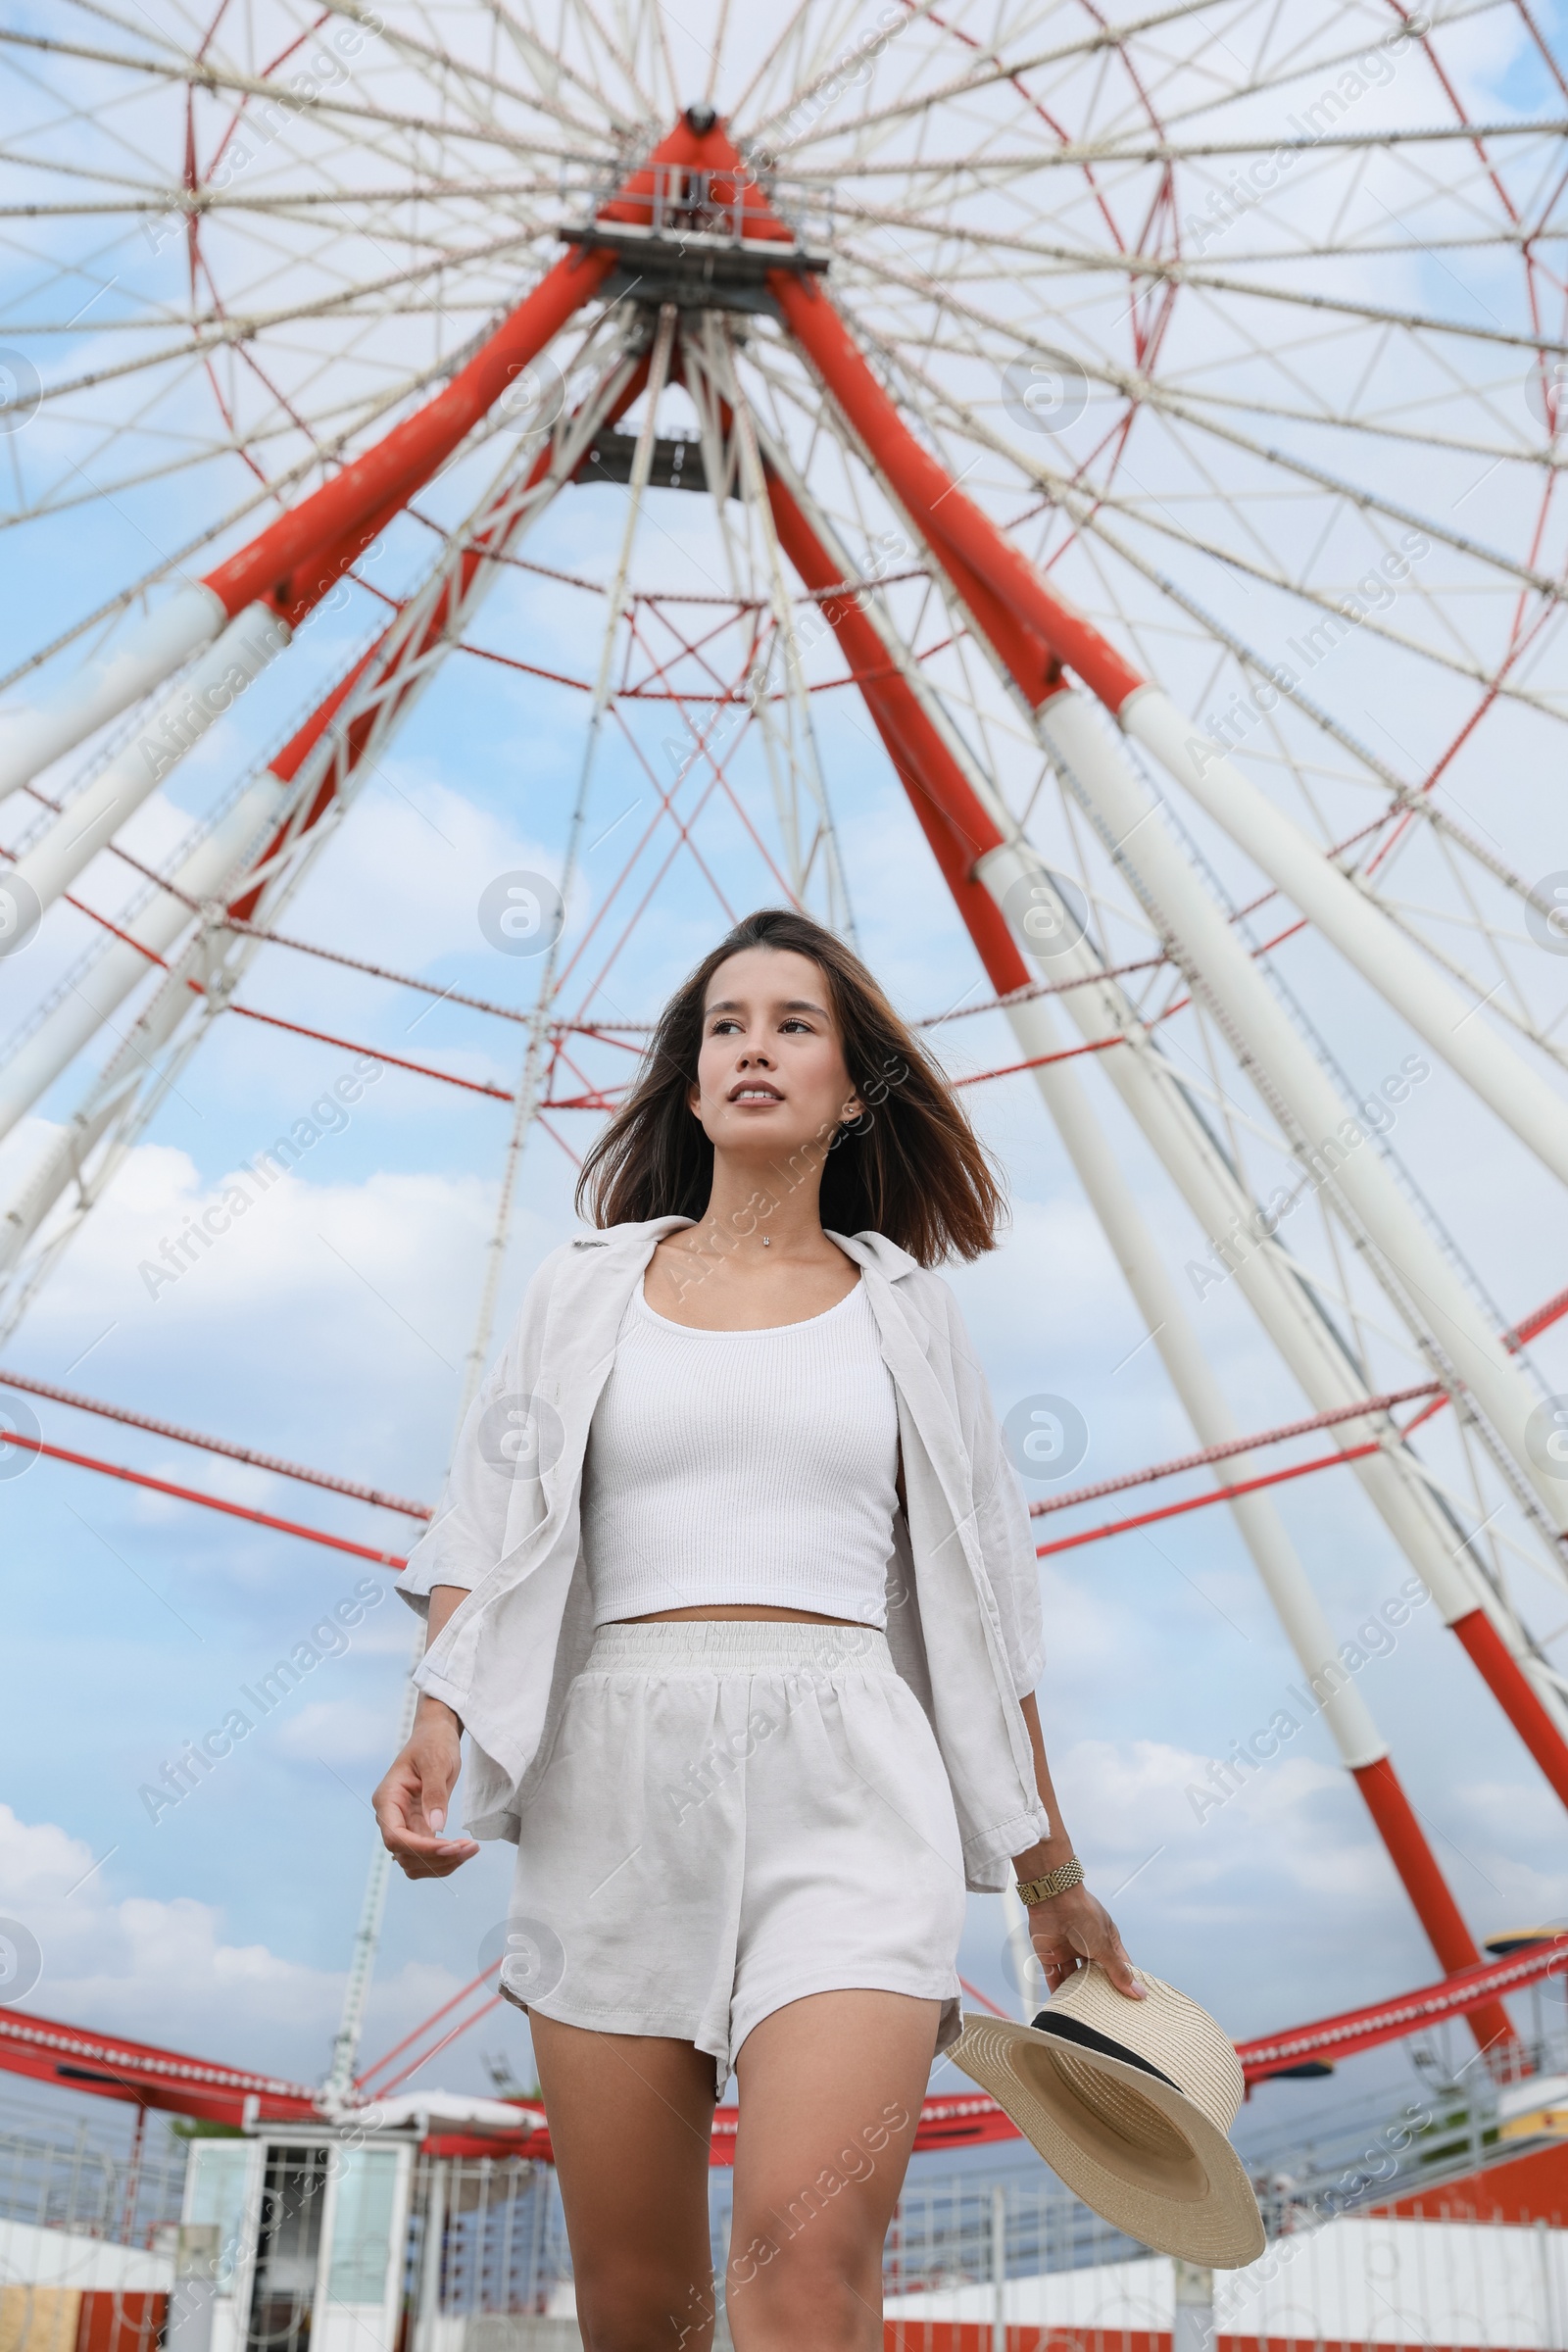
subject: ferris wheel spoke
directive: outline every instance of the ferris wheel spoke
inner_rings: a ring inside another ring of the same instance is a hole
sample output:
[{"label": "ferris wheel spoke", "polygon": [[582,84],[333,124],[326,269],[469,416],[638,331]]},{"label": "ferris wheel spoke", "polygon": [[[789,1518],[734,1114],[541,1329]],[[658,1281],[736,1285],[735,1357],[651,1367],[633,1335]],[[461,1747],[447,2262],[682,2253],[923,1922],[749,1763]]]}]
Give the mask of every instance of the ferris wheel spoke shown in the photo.
[{"label": "ferris wheel spoke", "polygon": [[[1063,68],[1079,61],[1102,59],[1141,36],[1183,21],[1201,20],[1214,14],[1204,0],[1176,0],[1173,4],[1116,27],[1092,24],[1080,37],[1026,56],[1008,59],[976,43],[978,62],[970,71],[938,83],[923,85],[891,105],[856,117],[850,136],[873,129],[886,130],[907,121],[911,114],[925,114],[1004,82],[1018,88],[1024,75]],[[802,88],[747,131],[755,138],[818,93],[808,86]],[[817,138],[847,135],[833,125],[819,134],[813,126],[804,129],[795,139],[779,142],[776,151],[782,160]],[[911,12],[910,23],[930,13],[931,0]],[[1024,92],[1024,107],[1033,110],[1034,100]]]},{"label": "ferris wheel spoke", "polygon": [[[1207,415],[1181,391],[1102,362],[1083,362],[1023,332],[950,290],[940,290],[883,260],[877,267],[877,275],[911,293],[929,292],[955,314],[996,337],[999,345],[1022,346],[1049,361],[1068,360],[1139,404],[1189,424],[1197,430],[1348,502],[1361,512],[1374,512],[1442,543],[1555,602],[1568,595],[1563,582],[1397,501],[1368,485],[1354,483],[1288,449],[1264,443],[1217,416]],[[1033,470],[1030,462],[1014,455],[1014,463],[1025,475]]]},{"label": "ferris wheel spoke", "polygon": [[[1218,75],[1211,96],[1161,111],[1161,128],[1167,135],[1182,123],[1221,114],[1224,109],[1242,107],[1263,95],[1281,99],[1297,83],[1309,75],[1331,74],[1338,70],[1353,69],[1371,45],[1330,48],[1323,53],[1308,53],[1302,38],[1292,60],[1269,61],[1266,67],[1242,77]],[[1528,20],[1528,11],[1515,0],[1457,0],[1436,29],[1446,38],[1479,18],[1504,13],[1519,20]],[[1449,99],[1440,76],[1434,93],[1445,107]],[[1396,32],[1399,28],[1396,23],[1389,28]]]},{"label": "ferris wheel spoke", "polygon": [[[405,286],[415,286],[445,272],[451,260],[438,258],[414,265],[382,280],[369,282],[291,308],[232,317],[219,315],[193,319],[193,338],[43,387],[41,396],[48,403],[154,368],[183,365],[279,328],[341,314],[343,305]],[[498,238],[465,260],[489,260],[531,244],[531,235],[525,231]],[[406,379],[395,398],[413,389],[415,378]],[[439,305],[442,315],[450,315],[451,303]]]},{"label": "ferris wheel spoke", "polygon": [[[602,91],[590,91],[565,57],[549,53],[542,44],[523,35],[521,26],[513,25],[515,49],[535,75],[535,87],[525,90],[503,80],[500,75],[469,59],[457,57],[433,40],[421,40],[354,0],[326,0],[331,13],[377,33],[402,54],[434,70],[443,85],[454,89],[477,120],[489,116],[496,98],[511,99],[525,108],[536,110],[584,137],[603,136],[604,123],[586,122],[561,103],[545,86],[547,82],[564,80],[593,99],[614,133],[629,134],[636,127],[629,119],[609,106]],[[482,96],[474,96],[468,85],[476,85]]]},{"label": "ferris wheel spoke", "polygon": [[[406,186],[357,187],[347,181],[330,188],[300,187],[289,191],[167,187],[148,188],[141,197],[106,198],[96,202],[0,204],[0,220],[48,220],[97,216],[159,217],[174,211],[195,219],[226,214],[280,215],[305,227],[321,207],[350,213],[355,208],[380,208],[388,212],[433,202],[464,206],[480,215],[496,201],[523,197],[556,197],[560,182],[554,177],[495,181],[480,188],[460,180],[411,180]],[[418,232],[401,221],[390,234],[435,243],[435,232]],[[62,167],[39,159],[30,168],[58,171]]]},{"label": "ferris wheel spoke", "polygon": [[[565,0],[565,10],[571,21],[584,28],[584,51],[590,62],[597,48],[612,63],[623,79],[638,122],[652,122],[656,113],[656,102],[623,43],[617,40],[590,0]],[[519,24],[515,9],[504,0],[487,0],[487,4],[514,39],[534,41],[535,36]]]},{"label": "ferris wheel spoke", "polygon": [[[545,154],[593,167],[603,160],[592,148],[566,145],[482,122],[466,124],[362,104],[318,93],[300,112],[426,135],[436,141],[495,147],[524,155]],[[278,100],[285,96],[268,78],[186,60],[145,59],[0,25],[0,43],[93,64],[108,66],[154,80],[178,82],[193,88],[220,89]]]},{"label": "ferris wheel spoke", "polygon": [[378,421],[408,396],[449,376],[453,363],[449,357],[426,370],[421,377],[381,393],[354,412],[356,422],[318,450],[314,449],[260,488],[253,488],[201,532],[159,561],[129,584],[0,676],[0,693],[5,691],[91,632],[111,623],[160,583],[268,504],[280,503],[285,492],[300,487],[320,465],[344,455],[370,424]]},{"label": "ferris wheel spoke", "polygon": [[[1450,319],[1257,280],[1227,277],[1174,258],[1056,244],[995,229],[949,222],[932,231],[913,213],[855,205],[847,209],[848,217],[870,225],[893,226],[927,238],[938,247],[958,242],[998,256],[1025,255],[1062,266],[1061,275],[1069,281],[1082,272],[1227,293],[1260,305],[1279,304],[1371,322],[1416,334],[1447,334],[1542,353],[1568,352],[1568,341],[1542,332],[1504,329],[1500,325]],[[1277,341],[1261,321],[1256,329],[1258,354],[1278,351]],[[852,256],[868,273],[878,267],[874,256],[862,249]],[[1484,242],[1499,254],[1508,251],[1516,240],[1497,237]],[[1015,274],[1000,260],[995,273],[1004,283]],[[1056,281],[1048,273],[1043,282],[1047,290]]]},{"label": "ferris wheel spoke", "polygon": [[[1413,125],[1395,122],[1372,130],[1326,126],[1320,135],[1197,137],[1175,140],[1165,136],[1145,137],[1133,132],[1090,139],[1070,138],[1031,154],[986,158],[982,168],[1036,173],[1082,172],[1085,167],[1119,164],[1144,166],[1240,160],[1261,154],[1324,156],[1423,145],[1474,147],[1475,143],[1510,139],[1560,141],[1568,130],[1568,118],[1544,116],[1481,122],[1459,121]],[[948,157],[850,158],[835,164],[780,160],[778,177],[787,182],[810,183],[830,177],[881,177],[948,172],[957,174],[976,168],[975,157],[956,154]]]},{"label": "ferris wheel spoke", "polygon": [[[1102,486],[1088,485],[1016,450],[906,356],[902,362],[912,383],[935,409],[946,413],[967,439],[1005,457],[1036,481],[1080,532],[1090,534],[1217,635],[1223,628],[1186,590],[1109,528],[1104,516],[1115,514],[1233,571],[1241,571],[1296,601],[1344,621],[1343,602],[1333,594],[1280,572],[1274,564],[1232,544],[1222,546],[1176,520],[1163,501],[1138,504]],[[1560,703],[1514,684],[1474,658],[1395,629],[1369,612],[1355,625],[1397,649],[1484,686],[1488,692],[1556,719],[1568,716]],[[1245,657],[1256,673],[1318,721],[1388,783],[1400,780],[1297,687],[1280,683],[1279,665],[1245,648]],[[1233,503],[1230,512],[1245,525],[1245,511]],[[1244,651],[1239,638],[1232,650]]]}]

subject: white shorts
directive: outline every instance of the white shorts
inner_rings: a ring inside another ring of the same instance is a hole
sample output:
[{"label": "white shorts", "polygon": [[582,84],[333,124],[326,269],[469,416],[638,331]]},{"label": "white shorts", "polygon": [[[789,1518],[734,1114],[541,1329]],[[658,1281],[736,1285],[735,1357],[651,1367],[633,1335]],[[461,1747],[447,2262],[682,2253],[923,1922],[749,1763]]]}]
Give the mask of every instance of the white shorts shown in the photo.
[{"label": "white shorts", "polygon": [[777,2007],[815,1991],[867,1986],[942,2001],[936,2050],[947,2049],[962,2031],[956,1956],[967,1905],[960,1835],[937,1740],[917,1696],[896,1671],[885,1635],[871,1628],[767,1620],[690,1620],[604,1625],[567,1693],[551,1754],[522,1819],[502,1990],[519,2006],[581,2028],[686,2039],[714,2056],[721,2094],[746,2034]]}]

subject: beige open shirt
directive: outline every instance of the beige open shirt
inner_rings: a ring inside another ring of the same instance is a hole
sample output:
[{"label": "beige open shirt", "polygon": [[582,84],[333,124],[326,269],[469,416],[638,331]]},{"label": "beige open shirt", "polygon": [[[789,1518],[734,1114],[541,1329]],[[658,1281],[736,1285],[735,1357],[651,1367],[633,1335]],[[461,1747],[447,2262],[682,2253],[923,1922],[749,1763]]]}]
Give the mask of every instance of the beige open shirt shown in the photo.
[{"label": "beige open shirt", "polygon": [[[398,1583],[404,1598],[423,1616],[435,1585],[470,1588],[418,1667],[416,1682],[458,1711],[468,1738],[465,1827],[475,1838],[517,1838],[536,1769],[547,1759],[568,1686],[585,1663],[594,1629],[578,1524],[582,1467],[594,1406],[611,1368],[623,1312],[660,1239],[695,1220],[673,1214],[576,1237],[549,1252],[531,1278],[516,1323],[466,1418],[441,1504]],[[887,1579],[887,1637],[898,1671],[915,1691],[933,1727],[954,1796],[970,1890],[1002,1890],[1011,1882],[1010,1858],[1051,1835],[1018,1699],[1035,1689],[1044,1663],[1038,1564],[1023,1493],[1004,1450],[989,1391],[949,1284],[879,1232],[829,1236],[859,1266],[897,1399],[908,1514],[896,1511]],[[546,1436],[538,1475],[509,1474],[481,1449],[480,1430],[494,1431],[500,1399],[527,1400]]]}]

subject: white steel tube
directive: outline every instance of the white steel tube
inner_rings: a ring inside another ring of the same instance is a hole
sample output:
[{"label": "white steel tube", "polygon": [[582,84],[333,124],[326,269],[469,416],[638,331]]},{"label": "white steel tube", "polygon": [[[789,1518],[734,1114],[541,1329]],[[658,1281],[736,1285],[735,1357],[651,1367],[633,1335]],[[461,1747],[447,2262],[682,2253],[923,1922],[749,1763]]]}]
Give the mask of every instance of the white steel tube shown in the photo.
[{"label": "white steel tube", "polygon": [[1189,958],[1195,981],[1226,1028],[1232,1045],[1269,1106],[1296,1130],[1294,1148],[1316,1176],[1318,1162],[1398,1285],[1439,1366],[1452,1365],[1557,1531],[1568,1530],[1568,1493],[1534,1460],[1525,1430],[1538,1399],[1517,1365],[1401,1199],[1333,1081],[1293,1025],[1178,842],[1123,751],[1075,690],[1054,696],[1036,714],[1036,726],[1056,766],[1145,904]]},{"label": "white steel tube", "polygon": [[[1109,1144],[1072,1068],[1059,1061],[1031,1072],[1200,1445],[1218,1445],[1242,1434],[1188,1312]],[[1229,1505],[1295,1653],[1309,1682],[1342,1662],[1329,1621],[1272,1503],[1261,1494],[1232,1494]],[[1344,1764],[1352,1770],[1376,1761],[1388,1752],[1358,1688],[1348,1682],[1325,1700],[1323,1711]],[[1045,874],[1044,863],[1026,842],[1020,841],[988,852],[976,864],[976,876],[1004,912],[1007,890],[1020,874]],[[1047,1001],[1035,998],[1005,1008],[1022,1053],[1030,1056],[1059,1053],[1062,1043]],[[1216,1479],[1228,1487],[1257,1475],[1251,1456],[1238,1455],[1212,1466]]]},{"label": "white steel tube", "polygon": [[13,875],[31,888],[41,908],[48,908],[185,755],[290,642],[290,629],[270,609],[257,602],[235,617],[190,671],[147,717],[134,738],[66,808],[42,839],[20,859]]},{"label": "white steel tube", "polygon": [[1292,902],[1561,1181],[1568,1183],[1568,1103],[1496,1034],[1471,1015],[1478,1009],[1449,985],[1369,896],[1345,875],[1160,690],[1148,686],[1131,696],[1118,714],[1119,722],[1183,786]]},{"label": "white steel tube", "polygon": [[117,643],[43,695],[14,700],[0,710],[0,800],[28,781],[166,679],[224,627],[226,616],[220,598],[200,583],[183,587],[140,622],[127,629]]},{"label": "white steel tube", "polygon": [[[1093,951],[1082,940],[1051,958],[1057,979],[1083,978],[1087,982],[1061,999],[1086,1042],[1117,1038],[1134,1041],[1098,1056],[1098,1065],[1118,1093],[1202,1229],[1215,1242],[1247,1229],[1256,1210],[1154,1049],[1142,1041],[1138,1017],[1117,984],[1101,978]],[[1495,1608],[1484,1581],[1470,1571],[1414,1462],[1401,1448],[1364,1456],[1348,1465],[1428,1589],[1446,1624],[1486,1605],[1514,1655],[1524,1651],[1517,1628]],[[1236,1250],[1235,1280],[1315,1409],[1327,1411],[1366,1397],[1365,1382],[1310,1300],[1278,1245],[1266,1237],[1248,1250]],[[1389,1434],[1386,1414],[1336,1426],[1333,1441],[1348,1450]]]},{"label": "white steel tube", "polygon": [[162,957],[194,917],[185,900],[203,901],[220,894],[264,828],[275,822],[293,787],[267,770],[245,791],[226,814],[172,872],[170,890],[161,892],[124,929],[126,938],[115,942],[39,1024],[0,1072],[0,1140],[11,1131],[149,971],[151,956]]}]

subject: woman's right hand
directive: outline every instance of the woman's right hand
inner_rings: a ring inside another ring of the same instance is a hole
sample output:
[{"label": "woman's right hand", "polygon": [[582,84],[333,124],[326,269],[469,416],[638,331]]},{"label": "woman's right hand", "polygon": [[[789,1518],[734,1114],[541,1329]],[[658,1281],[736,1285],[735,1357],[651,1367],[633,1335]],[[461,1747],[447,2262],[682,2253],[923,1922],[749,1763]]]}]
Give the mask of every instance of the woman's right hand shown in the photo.
[{"label": "woman's right hand", "polygon": [[445,1835],[448,1803],[461,1769],[461,1722],[445,1703],[421,1693],[411,1737],[378,1786],[371,1801],[384,1843],[410,1879],[441,1878],[450,1875],[479,1851],[476,1840]]}]

